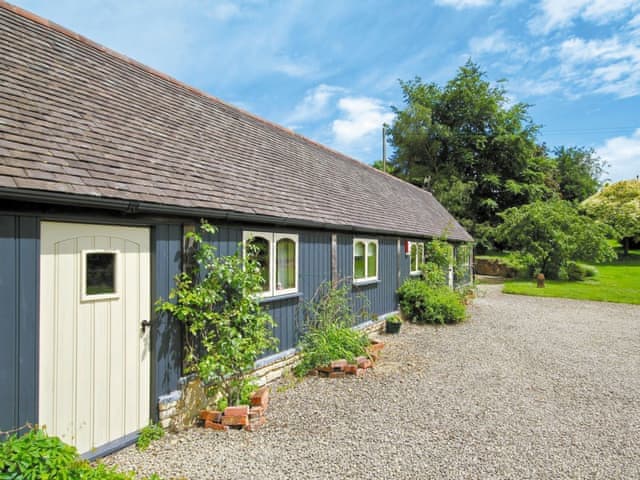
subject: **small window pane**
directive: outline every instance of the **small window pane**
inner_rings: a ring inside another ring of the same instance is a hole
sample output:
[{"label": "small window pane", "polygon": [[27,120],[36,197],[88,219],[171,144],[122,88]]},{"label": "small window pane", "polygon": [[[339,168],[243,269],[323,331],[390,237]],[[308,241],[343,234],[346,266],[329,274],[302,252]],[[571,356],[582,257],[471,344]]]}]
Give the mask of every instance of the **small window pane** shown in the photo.
[{"label": "small window pane", "polygon": [[262,291],[270,291],[269,256],[269,242],[267,239],[260,237],[255,237],[247,242],[247,257],[256,262],[260,271],[262,278],[263,287]]},{"label": "small window pane", "polygon": [[368,244],[367,261],[367,276],[372,278],[377,276],[377,245],[372,242]]},{"label": "small window pane", "polygon": [[411,243],[410,258],[411,271],[416,271],[417,269],[416,264],[417,266],[417,244],[415,243]]},{"label": "small window pane", "polygon": [[277,242],[276,263],[276,290],[283,290],[295,288],[295,279],[296,275],[295,268],[295,242],[290,239],[282,239]]},{"label": "small window pane", "polygon": [[363,242],[357,242],[354,247],[354,278],[357,279],[365,278],[365,246]]},{"label": "small window pane", "polygon": [[85,289],[86,295],[91,295],[112,294],[116,293],[115,276],[115,271],[116,253],[86,253],[86,268]]},{"label": "small window pane", "polygon": [[420,242],[417,246],[417,256],[416,271],[420,269],[420,265],[424,263],[424,244]]}]

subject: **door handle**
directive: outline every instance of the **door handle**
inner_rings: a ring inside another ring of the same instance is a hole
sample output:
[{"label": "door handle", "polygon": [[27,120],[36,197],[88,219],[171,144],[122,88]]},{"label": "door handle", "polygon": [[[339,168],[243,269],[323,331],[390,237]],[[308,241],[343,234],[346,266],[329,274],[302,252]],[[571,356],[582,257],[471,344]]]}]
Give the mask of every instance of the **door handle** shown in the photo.
[{"label": "door handle", "polygon": [[146,331],[147,326],[148,327],[150,328],[152,324],[151,323],[151,322],[147,320],[143,320],[142,322],[141,320],[141,328],[143,333],[147,332]]}]

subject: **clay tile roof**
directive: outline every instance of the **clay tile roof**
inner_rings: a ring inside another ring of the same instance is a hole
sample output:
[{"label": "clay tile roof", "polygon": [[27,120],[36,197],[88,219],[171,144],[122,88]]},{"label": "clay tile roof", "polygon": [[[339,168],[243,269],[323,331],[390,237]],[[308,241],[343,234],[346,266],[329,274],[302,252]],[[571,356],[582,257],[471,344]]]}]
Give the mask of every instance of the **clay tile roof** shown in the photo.
[{"label": "clay tile roof", "polygon": [[452,239],[467,241],[472,238],[429,193],[285,129],[225,103],[25,11],[0,1],[0,192],[18,190],[54,192],[72,196],[136,201],[147,205],[170,206],[253,215],[259,217],[285,219],[290,223],[328,225],[339,228],[435,237],[446,230]]}]

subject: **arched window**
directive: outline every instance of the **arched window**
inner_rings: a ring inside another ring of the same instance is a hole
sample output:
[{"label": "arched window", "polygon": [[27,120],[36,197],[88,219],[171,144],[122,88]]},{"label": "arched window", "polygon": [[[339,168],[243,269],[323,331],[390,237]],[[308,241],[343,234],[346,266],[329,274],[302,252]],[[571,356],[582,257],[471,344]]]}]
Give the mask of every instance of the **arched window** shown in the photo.
[{"label": "arched window", "polygon": [[275,296],[296,293],[298,289],[298,235],[267,232],[255,232],[243,231],[244,252],[245,256],[254,260],[257,264],[263,279],[263,290],[259,293],[263,296]]},{"label": "arched window", "polygon": [[277,240],[276,247],[276,292],[287,290],[296,290],[296,285],[297,272],[296,263],[296,242],[292,239],[288,237],[284,237]]},{"label": "arched window", "polygon": [[270,273],[270,241],[266,238],[262,236],[254,236],[247,241],[246,246],[246,251],[247,257],[256,262],[263,280],[263,292],[268,292],[271,290]]},{"label": "arched window", "polygon": [[365,262],[365,243],[361,241],[357,241],[354,245],[354,279],[362,279],[366,277]]},{"label": "arched window", "polygon": [[377,252],[377,243],[369,242],[367,246],[367,277],[373,277],[377,278],[377,259],[378,261]]},{"label": "arched window", "polygon": [[353,248],[353,274],[354,282],[372,281],[378,279],[378,241],[371,239],[354,239]]}]

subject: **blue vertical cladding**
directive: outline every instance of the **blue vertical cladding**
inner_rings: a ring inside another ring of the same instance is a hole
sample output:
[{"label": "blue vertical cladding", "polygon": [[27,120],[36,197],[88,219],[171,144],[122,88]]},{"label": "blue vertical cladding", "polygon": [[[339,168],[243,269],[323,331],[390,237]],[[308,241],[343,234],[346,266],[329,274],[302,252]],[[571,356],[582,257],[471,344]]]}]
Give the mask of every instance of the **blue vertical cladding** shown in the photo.
[{"label": "blue vertical cladding", "polygon": [[379,256],[378,261],[378,282],[364,285],[353,285],[352,290],[356,310],[358,310],[366,303],[369,311],[376,316],[382,315],[396,310],[397,306],[396,293],[398,286],[398,271],[397,238],[367,235],[354,235],[338,234],[338,273],[340,278],[352,283],[353,269],[353,237],[378,239]]},{"label": "blue vertical cladding", "polygon": [[[179,379],[182,373],[182,330],[180,322],[166,313],[158,313],[153,311],[152,332],[151,390],[152,394],[151,403],[153,415],[157,417],[157,398],[177,389]],[[159,225],[153,228],[152,247],[152,296],[154,300],[159,298],[167,299],[170,291],[175,285],[174,277],[181,272],[182,238],[182,225]]]},{"label": "blue vertical cladding", "polygon": [[39,256],[39,223],[36,217],[0,216],[0,329],[2,333],[0,340],[0,430],[7,430],[19,427],[27,423],[37,423],[38,403],[38,360]]},{"label": "blue vertical cladding", "polygon": [[[300,297],[264,302],[263,307],[275,320],[274,334],[278,340],[278,350],[283,351],[297,346],[300,336],[302,317],[302,306],[304,301],[312,298],[314,294],[322,282],[331,280],[331,233],[325,232],[277,228],[261,225],[217,225],[218,231],[206,240],[215,246],[219,255],[233,255],[239,250],[244,230],[283,233],[293,233],[299,235],[299,257],[298,280]],[[267,355],[275,352],[264,352]]]}]

